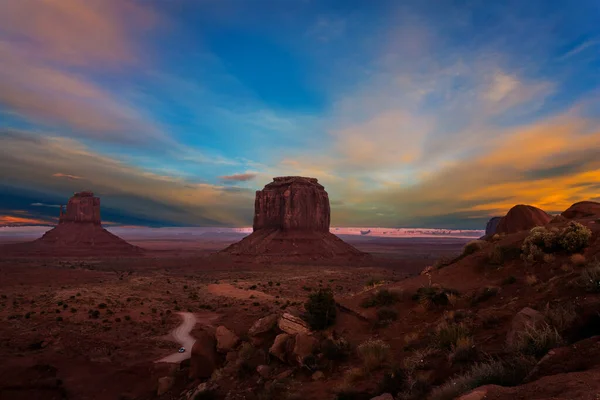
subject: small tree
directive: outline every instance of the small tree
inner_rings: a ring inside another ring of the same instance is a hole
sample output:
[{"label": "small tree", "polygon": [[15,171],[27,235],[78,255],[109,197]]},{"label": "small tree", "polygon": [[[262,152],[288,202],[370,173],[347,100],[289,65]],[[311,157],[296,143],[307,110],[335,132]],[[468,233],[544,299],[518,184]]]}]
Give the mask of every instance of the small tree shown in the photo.
[{"label": "small tree", "polygon": [[336,305],[332,290],[329,288],[324,289],[320,289],[316,292],[309,295],[309,299],[305,304],[305,308],[307,312],[306,319],[313,330],[321,330],[326,328],[334,323],[337,315]]}]

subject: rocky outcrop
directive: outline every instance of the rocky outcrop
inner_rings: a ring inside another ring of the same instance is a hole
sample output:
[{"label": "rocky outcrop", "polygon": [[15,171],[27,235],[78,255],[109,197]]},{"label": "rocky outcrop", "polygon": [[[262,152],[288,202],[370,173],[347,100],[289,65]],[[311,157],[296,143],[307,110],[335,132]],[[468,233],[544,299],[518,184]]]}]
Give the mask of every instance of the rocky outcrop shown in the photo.
[{"label": "rocky outcrop", "polygon": [[56,256],[69,255],[96,256],[122,254],[141,253],[142,249],[127,242],[103,228],[101,224],[100,213],[100,199],[94,196],[92,192],[75,193],[69,200],[66,211],[61,208],[58,225],[47,232],[40,238],[32,242],[22,243],[1,248],[8,253],[27,253],[33,255],[49,255]]},{"label": "rocky outcrop", "polygon": [[255,260],[272,259],[292,259],[313,261],[325,258],[332,259],[363,259],[367,256],[329,232],[330,218],[330,210],[328,194],[315,178],[287,176],[276,178],[262,190],[256,193],[253,233],[242,240],[226,248],[219,254],[240,257],[250,257]]},{"label": "rocky outcrop", "polygon": [[296,230],[301,230],[317,232],[329,232],[330,216],[330,208],[328,195],[323,186],[319,184],[317,179],[297,176],[275,177],[272,183],[266,185],[263,190],[256,192],[254,221],[253,230],[270,229],[278,229],[283,231]]},{"label": "rocky outcrop", "polygon": [[226,353],[234,349],[238,345],[240,340],[238,336],[233,332],[223,326],[217,326],[215,333],[215,337],[217,341],[217,351],[224,353]]},{"label": "rocky outcrop", "polygon": [[256,321],[251,327],[248,332],[248,335],[252,344],[258,346],[262,344],[271,338],[274,337],[278,319],[278,314],[273,314],[262,318]]},{"label": "rocky outcrop", "polygon": [[560,215],[568,219],[574,219],[591,217],[596,216],[600,216],[600,203],[591,201],[583,201],[574,204],[571,206]]},{"label": "rocky outcrop", "polygon": [[527,205],[515,205],[498,223],[495,233],[502,233],[509,234],[531,229],[537,226],[543,226],[549,223],[552,217],[541,209]]},{"label": "rocky outcrop", "polygon": [[497,227],[502,217],[492,217],[487,223],[485,231],[485,235],[487,236],[491,236],[495,234],[496,232]]},{"label": "rocky outcrop", "polygon": [[217,367],[218,357],[216,350],[216,341],[214,337],[207,332],[201,331],[197,336],[197,338],[191,350],[190,366],[189,377],[193,379],[210,377],[213,372]]},{"label": "rocky outcrop", "polygon": [[312,355],[316,348],[318,344],[317,339],[310,335],[305,333],[300,333],[295,336],[295,342],[293,350],[294,355],[298,364],[303,365],[305,360],[308,356]]},{"label": "rocky outcrop", "polygon": [[278,328],[282,331],[288,334],[294,335],[300,333],[309,333],[310,329],[306,322],[300,318],[293,315],[289,313],[285,313],[278,319]]},{"label": "rocky outcrop", "polygon": [[272,345],[269,350],[269,353],[276,357],[283,362],[288,362],[288,356],[289,347],[293,347],[294,343],[293,342],[294,338],[291,335],[284,333],[277,335]]}]

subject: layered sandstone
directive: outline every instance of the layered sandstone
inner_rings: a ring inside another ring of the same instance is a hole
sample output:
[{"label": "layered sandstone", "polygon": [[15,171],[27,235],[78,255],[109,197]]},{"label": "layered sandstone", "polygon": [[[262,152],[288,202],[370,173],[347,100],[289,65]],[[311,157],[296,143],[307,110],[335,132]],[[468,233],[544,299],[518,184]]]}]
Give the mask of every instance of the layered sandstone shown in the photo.
[{"label": "layered sandstone", "polygon": [[323,186],[314,178],[291,176],[275,178],[261,190],[256,192],[254,221],[252,234],[225,249],[220,253],[241,256],[280,258],[295,257],[300,260],[315,260],[325,258],[360,258],[366,255],[329,232],[330,222],[330,207],[328,195]]},{"label": "layered sandstone", "polygon": [[486,236],[491,236],[495,234],[496,232],[497,227],[502,217],[492,217],[488,222],[486,226],[485,233]]},{"label": "layered sandstone", "polygon": [[543,226],[547,224],[551,221],[552,217],[544,211],[535,207],[527,205],[517,205],[510,209],[506,216],[502,217],[496,228],[496,233],[503,233],[508,234],[531,229],[537,226]]},{"label": "layered sandstone", "polygon": [[592,201],[583,201],[574,204],[571,206],[560,215],[568,219],[574,219],[591,217],[596,216],[600,216],[600,203]]}]

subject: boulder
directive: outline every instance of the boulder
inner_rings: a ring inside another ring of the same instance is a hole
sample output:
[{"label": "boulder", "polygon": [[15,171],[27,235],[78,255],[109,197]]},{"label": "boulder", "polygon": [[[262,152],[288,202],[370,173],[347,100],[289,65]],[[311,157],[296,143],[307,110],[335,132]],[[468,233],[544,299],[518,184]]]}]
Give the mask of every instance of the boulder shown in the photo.
[{"label": "boulder", "polygon": [[217,343],[217,351],[224,353],[226,353],[234,349],[238,345],[240,340],[238,336],[233,332],[223,326],[218,326],[215,332],[215,336]]},{"label": "boulder", "polygon": [[174,383],[174,378],[165,376],[158,379],[158,382],[157,395],[160,396],[169,391],[172,387]]},{"label": "boulder", "polygon": [[371,398],[371,400],[394,400],[394,397],[389,393],[384,393],[384,394]]},{"label": "boulder", "polygon": [[302,365],[304,362],[305,358],[313,354],[318,344],[318,340],[312,336],[308,334],[304,333],[300,333],[295,336],[295,343],[293,349],[293,353],[295,357],[297,362]]},{"label": "boulder", "polygon": [[198,335],[198,337],[191,350],[190,365],[190,372],[189,376],[194,379],[199,378],[209,378],[213,372],[217,367],[218,359],[218,355],[216,351],[216,341],[213,336],[202,330]]},{"label": "boulder", "polygon": [[260,346],[273,336],[277,325],[278,318],[278,314],[271,314],[256,321],[251,327],[248,332],[248,335],[252,344],[256,346]]},{"label": "boulder", "polygon": [[288,358],[289,348],[293,346],[294,337],[288,334],[284,333],[276,336],[273,345],[269,348],[269,353],[276,357],[283,362],[287,362]]},{"label": "boulder", "polygon": [[259,365],[256,369],[258,374],[263,378],[267,379],[268,378],[270,377],[271,373],[271,368],[267,365]]},{"label": "boulder", "polygon": [[278,319],[278,328],[284,332],[292,335],[300,333],[309,333],[310,329],[308,325],[304,320],[289,313],[285,313]]},{"label": "boulder", "polygon": [[509,234],[531,229],[537,226],[543,226],[547,224],[551,221],[552,217],[541,209],[527,205],[516,205],[510,209],[506,215],[498,222],[495,233],[502,233]]},{"label": "boulder", "polygon": [[506,343],[510,347],[514,346],[515,341],[522,332],[529,328],[536,328],[545,323],[545,318],[541,313],[528,307],[525,307],[514,316],[512,320],[510,329],[507,335]]}]

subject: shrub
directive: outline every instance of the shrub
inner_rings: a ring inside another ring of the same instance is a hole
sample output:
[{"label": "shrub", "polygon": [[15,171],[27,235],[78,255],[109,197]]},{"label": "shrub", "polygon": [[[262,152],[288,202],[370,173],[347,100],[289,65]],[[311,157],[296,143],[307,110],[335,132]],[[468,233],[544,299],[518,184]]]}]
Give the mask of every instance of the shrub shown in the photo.
[{"label": "shrub", "polygon": [[365,287],[370,288],[370,287],[374,287],[378,285],[383,283],[382,280],[374,278],[371,278],[366,282]]},{"label": "shrub", "polygon": [[399,368],[395,368],[390,371],[385,373],[379,385],[378,392],[381,393],[397,393],[401,391],[406,386],[407,376],[406,372]]},{"label": "shrub", "polygon": [[502,280],[502,285],[508,285],[516,283],[517,280],[516,279],[514,276],[510,275]]},{"label": "shrub", "polygon": [[474,364],[465,374],[456,377],[437,388],[430,395],[429,400],[452,400],[459,397],[462,394],[480,386],[492,384],[504,386],[511,386],[519,384],[524,378],[531,368],[535,365],[535,361],[528,358],[520,358],[512,361],[491,360],[487,362]]},{"label": "shrub", "polygon": [[422,287],[418,289],[416,293],[413,297],[414,300],[416,300],[426,308],[430,308],[433,306],[444,305],[448,305],[450,301],[448,295],[452,294],[457,296],[461,293],[453,289],[449,289],[437,286],[431,286],[427,287]]},{"label": "shrub", "polygon": [[532,286],[536,285],[539,281],[536,275],[531,274],[527,274],[525,278],[525,283],[530,286]]},{"label": "shrub", "polygon": [[563,344],[563,340],[556,328],[552,327],[549,324],[545,323],[540,326],[528,326],[522,331],[517,333],[511,349],[522,354],[534,356],[539,358],[547,353],[550,349],[558,347]]},{"label": "shrub", "polygon": [[454,260],[455,259],[446,256],[444,257],[442,257],[434,262],[433,267],[433,268],[437,269],[441,269],[449,265],[451,265]]},{"label": "shrub", "polygon": [[551,308],[548,304],[543,313],[548,324],[555,328],[559,333],[563,333],[569,329],[573,324],[577,318],[577,314],[573,306],[559,304]]},{"label": "shrub", "polygon": [[495,296],[499,293],[500,289],[501,288],[488,286],[480,289],[475,293],[471,299],[471,304],[474,305],[478,304],[487,300]]},{"label": "shrub", "polygon": [[556,259],[556,257],[552,254],[547,254],[547,253],[543,255],[543,262],[547,264],[549,264],[553,263]]},{"label": "shrub", "polygon": [[477,357],[477,350],[474,343],[473,339],[470,337],[459,337],[456,342],[456,343],[451,346],[451,352],[450,350],[449,360],[453,363],[460,363],[470,361]]},{"label": "shrub", "polygon": [[469,242],[465,245],[463,249],[462,256],[467,256],[475,253],[479,251],[487,245],[487,242],[483,240],[474,240]]},{"label": "shrub", "polygon": [[407,349],[411,348],[419,339],[419,334],[416,332],[411,332],[413,333],[408,333],[404,335],[404,341],[405,345],[404,348]]},{"label": "shrub", "polygon": [[382,340],[369,339],[358,346],[357,350],[360,357],[366,370],[369,371],[379,368],[388,360],[390,353],[390,346]]},{"label": "shrub", "polygon": [[382,306],[389,306],[394,304],[399,301],[399,295],[386,289],[381,289],[383,290],[378,290],[367,298],[361,303],[361,307],[366,308]]},{"label": "shrub", "polygon": [[382,308],[377,311],[377,317],[380,322],[389,321],[394,321],[396,320],[398,316],[398,312],[395,310],[391,308]]},{"label": "shrub", "polygon": [[403,366],[408,374],[412,374],[415,370],[424,369],[428,368],[427,362],[427,358],[438,350],[431,347],[427,347],[427,348],[414,351],[413,353],[407,356],[403,360]]},{"label": "shrub", "polygon": [[450,349],[458,343],[459,339],[469,337],[469,330],[465,324],[461,323],[449,323],[443,320],[436,328],[434,335],[434,341],[437,347],[443,349]]},{"label": "shrub", "polygon": [[334,323],[337,315],[336,305],[332,290],[328,288],[324,289],[320,289],[316,292],[309,295],[309,299],[305,304],[305,308],[307,312],[306,319],[313,330],[321,330],[326,328]]},{"label": "shrub", "polygon": [[336,339],[327,339],[321,343],[321,351],[326,358],[333,361],[344,360],[349,357],[350,351],[350,344],[343,338]]},{"label": "shrub", "polygon": [[560,246],[569,254],[580,252],[587,247],[591,238],[592,234],[591,230],[579,223],[571,221],[563,231],[561,232],[559,242]]},{"label": "shrub", "polygon": [[585,288],[586,291],[594,293],[600,293],[600,263],[596,260],[595,262],[582,271],[579,279],[579,283],[581,287]]}]

